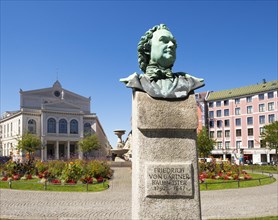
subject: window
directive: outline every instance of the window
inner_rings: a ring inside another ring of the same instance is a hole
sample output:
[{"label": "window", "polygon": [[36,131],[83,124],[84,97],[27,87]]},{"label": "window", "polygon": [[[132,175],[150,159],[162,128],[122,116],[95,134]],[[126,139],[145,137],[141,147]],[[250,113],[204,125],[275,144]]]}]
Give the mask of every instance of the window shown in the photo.
[{"label": "window", "polygon": [[209,125],[211,128],[214,127],[214,121],[212,120],[210,120]]},{"label": "window", "polygon": [[224,116],[229,116],[229,109],[224,109]]},{"label": "window", "polygon": [[235,104],[239,104],[240,103],[240,99],[238,98],[235,99]]},{"label": "window", "polygon": [[234,120],[236,121],[235,122],[236,126],[241,126],[241,119],[239,118]]},{"label": "window", "polygon": [[229,149],[230,147],[230,142],[228,141],[226,142],[225,143],[225,149]]},{"label": "window", "polygon": [[70,134],[78,134],[78,121],[74,119],[73,118],[70,122]]},{"label": "window", "polygon": [[11,136],[13,135],[13,124],[12,123],[10,124]]},{"label": "window", "polygon": [[265,116],[263,115],[261,116],[259,116],[259,123],[261,124],[265,124]]},{"label": "window", "polygon": [[259,112],[264,112],[265,110],[265,105],[263,104],[259,104]]},{"label": "window", "polygon": [[253,110],[252,106],[247,106],[247,113],[249,114],[253,112]]},{"label": "window", "polygon": [[217,101],[216,104],[217,107],[220,107],[221,105],[221,101]]},{"label": "window", "polygon": [[217,142],[217,149],[222,149],[222,142]]},{"label": "window", "polygon": [[229,104],[229,100],[224,100],[224,106],[228,106]]},{"label": "window", "polygon": [[217,138],[221,138],[222,136],[222,131],[217,131]]},{"label": "window", "polygon": [[222,120],[217,120],[217,127],[222,127]]},{"label": "window", "polygon": [[50,133],[56,133],[56,120],[53,118],[49,118],[47,122],[47,132]]},{"label": "window", "polygon": [[217,117],[221,117],[221,110],[217,110],[216,113]]},{"label": "window", "polygon": [[248,128],[248,136],[253,136],[253,128]]},{"label": "window", "polygon": [[274,110],[274,102],[270,102],[269,104],[268,102],[268,111],[270,111]]},{"label": "window", "polygon": [[274,97],[274,93],[272,92],[268,92],[267,96],[268,94],[268,99],[273,98]]},{"label": "window", "polygon": [[209,107],[213,107],[213,105],[214,107],[213,102],[209,102]]},{"label": "window", "polygon": [[239,149],[241,148],[242,144],[242,142],[240,141],[236,141],[236,148]]},{"label": "window", "polygon": [[260,135],[261,135],[265,132],[265,128],[263,127],[258,128],[260,129]]},{"label": "window", "polygon": [[226,120],[224,120],[225,127],[229,127],[230,125],[230,120],[228,119]]},{"label": "window", "polygon": [[258,96],[259,100],[264,100],[264,94],[259,94]]},{"label": "window", "polygon": [[210,138],[214,138],[214,131],[210,131]]},{"label": "window", "polygon": [[240,115],[240,108],[235,108],[235,115]]},{"label": "window", "polygon": [[20,135],[21,129],[21,122],[19,118],[18,123],[18,135]]},{"label": "window", "polygon": [[247,117],[247,125],[253,125],[253,117]]},{"label": "window", "polygon": [[269,123],[273,123],[275,120],[275,115],[274,114],[270,114],[269,116],[268,114],[268,121]]},{"label": "window", "polygon": [[260,147],[262,148],[266,148],[266,145],[264,140],[260,140]]},{"label": "window", "polygon": [[209,118],[214,118],[214,111],[209,111]]},{"label": "window", "polygon": [[89,123],[85,123],[84,126],[84,134],[85,136],[90,135],[91,135],[92,131],[91,124]]},{"label": "window", "polygon": [[252,140],[248,140],[248,148],[254,148],[254,141]]},{"label": "window", "polygon": [[252,96],[248,96],[247,98],[246,96],[246,102],[252,102]]},{"label": "window", "polygon": [[61,133],[66,134],[67,132],[67,121],[65,119],[61,119],[60,121],[59,119],[59,133]]},{"label": "window", "polygon": [[36,121],[34,119],[30,119],[28,122],[28,132],[33,133],[31,134],[36,134]]},{"label": "window", "polygon": [[241,137],[241,129],[236,129],[236,137]]},{"label": "window", "polygon": [[225,137],[230,137],[230,130],[225,130]]}]

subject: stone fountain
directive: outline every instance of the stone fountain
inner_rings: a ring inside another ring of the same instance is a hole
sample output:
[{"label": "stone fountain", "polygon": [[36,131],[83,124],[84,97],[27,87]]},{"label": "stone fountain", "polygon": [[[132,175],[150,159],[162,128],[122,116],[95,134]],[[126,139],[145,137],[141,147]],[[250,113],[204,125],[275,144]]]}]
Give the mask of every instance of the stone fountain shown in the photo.
[{"label": "stone fountain", "polygon": [[116,155],[115,160],[116,161],[121,162],[125,161],[123,157],[124,154],[128,152],[129,149],[122,149],[124,148],[124,144],[122,140],[122,135],[126,134],[125,133],[125,130],[114,130],[115,135],[117,135],[118,139],[116,149],[111,150],[112,153]]}]

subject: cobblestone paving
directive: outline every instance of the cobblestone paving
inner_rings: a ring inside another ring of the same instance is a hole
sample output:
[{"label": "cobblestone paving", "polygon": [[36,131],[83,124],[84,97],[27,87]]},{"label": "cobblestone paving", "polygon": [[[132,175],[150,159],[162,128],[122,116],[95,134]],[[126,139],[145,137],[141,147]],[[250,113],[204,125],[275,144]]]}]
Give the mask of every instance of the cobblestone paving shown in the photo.
[{"label": "cobblestone paving", "polygon": [[[77,193],[33,191],[5,190],[0,190],[0,218],[23,219],[45,219],[49,220],[54,219],[60,220],[73,219],[92,219],[96,220],[101,219],[117,219],[119,220],[131,218],[131,168],[114,168],[114,180],[110,182],[110,188],[103,192],[82,192]],[[244,217],[266,216],[271,215],[278,215],[278,186],[276,181],[274,184],[253,188],[236,189],[216,191],[207,191],[201,192],[202,210],[203,219],[213,218]]]}]

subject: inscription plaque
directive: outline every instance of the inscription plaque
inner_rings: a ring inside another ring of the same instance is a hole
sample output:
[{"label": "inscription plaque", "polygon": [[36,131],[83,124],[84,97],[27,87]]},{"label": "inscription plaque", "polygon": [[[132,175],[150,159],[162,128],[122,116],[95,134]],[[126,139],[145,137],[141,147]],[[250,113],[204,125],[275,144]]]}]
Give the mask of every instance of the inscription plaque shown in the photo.
[{"label": "inscription plaque", "polygon": [[145,169],[145,180],[146,182],[145,187],[146,197],[193,197],[192,163],[188,162],[189,163],[147,163]]}]

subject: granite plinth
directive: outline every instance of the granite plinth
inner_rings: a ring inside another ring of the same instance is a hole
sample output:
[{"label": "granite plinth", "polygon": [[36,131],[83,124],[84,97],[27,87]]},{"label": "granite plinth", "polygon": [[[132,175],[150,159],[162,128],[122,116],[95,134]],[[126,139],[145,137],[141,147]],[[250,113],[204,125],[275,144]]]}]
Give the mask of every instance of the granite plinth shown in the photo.
[{"label": "granite plinth", "polygon": [[154,99],[142,92],[137,91],[133,93],[132,116],[132,136],[133,155],[132,184],[132,219],[201,219],[200,196],[199,190],[196,142],[197,114],[197,108],[194,95],[190,95],[187,99],[179,100],[162,100]]}]

